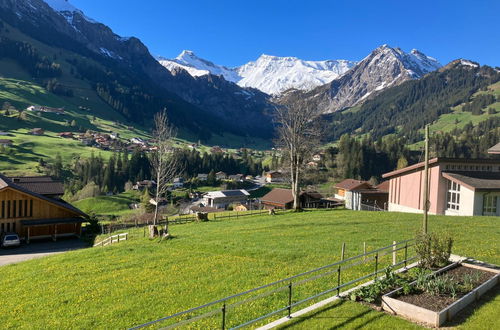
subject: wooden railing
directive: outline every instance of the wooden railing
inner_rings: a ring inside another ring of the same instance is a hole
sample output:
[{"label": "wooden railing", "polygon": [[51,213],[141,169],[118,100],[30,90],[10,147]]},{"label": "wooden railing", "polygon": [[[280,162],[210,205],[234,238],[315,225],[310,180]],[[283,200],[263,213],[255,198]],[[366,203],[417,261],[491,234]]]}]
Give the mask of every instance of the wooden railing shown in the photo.
[{"label": "wooden railing", "polygon": [[128,238],[128,233],[121,233],[123,234],[119,234],[111,236],[105,239],[100,242],[96,243],[93,245],[94,247],[98,246],[102,246],[110,245],[115,243],[119,243],[121,241],[127,240]]}]

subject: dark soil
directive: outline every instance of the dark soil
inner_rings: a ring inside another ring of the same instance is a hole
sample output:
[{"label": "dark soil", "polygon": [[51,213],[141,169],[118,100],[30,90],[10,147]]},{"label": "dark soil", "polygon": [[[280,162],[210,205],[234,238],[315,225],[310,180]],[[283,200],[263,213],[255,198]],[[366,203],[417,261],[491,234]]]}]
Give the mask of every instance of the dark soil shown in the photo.
[{"label": "dark soil", "polygon": [[[426,292],[420,292],[407,295],[398,296],[396,299],[421,307],[437,312],[442,310],[467,294],[468,292],[457,294],[454,298],[449,295],[433,295]],[[452,277],[459,282],[461,282],[464,275],[469,274],[471,275],[478,274],[479,278],[474,284],[474,289],[494,276],[496,273],[460,266],[447,271],[441,275],[445,274]]]}]

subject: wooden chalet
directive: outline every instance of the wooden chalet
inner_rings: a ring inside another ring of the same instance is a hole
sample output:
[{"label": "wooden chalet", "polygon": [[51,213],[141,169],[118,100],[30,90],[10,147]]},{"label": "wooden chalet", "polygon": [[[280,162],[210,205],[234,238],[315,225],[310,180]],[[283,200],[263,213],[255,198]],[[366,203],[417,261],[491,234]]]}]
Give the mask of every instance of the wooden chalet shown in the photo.
[{"label": "wooden chalet", "polygon": [[51,238],[55,241],[57,237],[72,236],[79,236],[81,233],[81,224],[87,221],[88,216],[78,209],[58,198],[63,194],[62,183],[52,180],[48,177],[19,177],[9,178],[0,174],[0,232],[16,232],[20,237],[28,242],[33,238]]}]

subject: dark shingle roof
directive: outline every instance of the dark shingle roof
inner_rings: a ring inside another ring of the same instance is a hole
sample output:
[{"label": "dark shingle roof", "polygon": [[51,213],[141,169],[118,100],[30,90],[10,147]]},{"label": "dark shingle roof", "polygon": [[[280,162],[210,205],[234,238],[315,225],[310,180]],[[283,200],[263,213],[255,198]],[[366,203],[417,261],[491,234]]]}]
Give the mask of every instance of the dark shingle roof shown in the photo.
[{"label": "dark shingle roof", "polygon": [[61,181],[54,180],[48,176],[32,176],[30,177],[8,177],[12,182],[30,191],[43,195],[64,195],[64,187]]},{"label": "dark shingle roof", "polygon": [[443,177],[456,182],[470,189],[475,190],[500,190],[500,172],[486,172],[443,172]]},{"label": "dark shingle roof", "polygon": [[262,203],[263,202],[269,202],[278,204],[282,204],[284,205],[288,203],[293,202],[293,197],[291,189],[277,188],[275,188],[261,198]]},{"label": "dark shingle roof", "polygon": [[10,187],[11,188],[33,196],[46,201],[53,204],[66,209],[70,211],[78,214],[84,217],[88,217],[89,216],[77,208],[61,200],[50,198],[35,192],[29,190],[19,185],[14,183],[8,178],[0,173],[0,190],[4,188]]}]

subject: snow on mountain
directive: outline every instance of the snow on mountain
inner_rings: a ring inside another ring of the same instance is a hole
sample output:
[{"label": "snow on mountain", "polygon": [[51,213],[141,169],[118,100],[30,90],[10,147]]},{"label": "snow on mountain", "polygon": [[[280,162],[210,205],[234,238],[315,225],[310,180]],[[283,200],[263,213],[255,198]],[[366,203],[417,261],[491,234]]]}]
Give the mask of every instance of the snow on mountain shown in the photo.
[{"label": "snow on mountain", "polygon": [[309,92],[301,91],[292,91],[288,93],[282,94],[279,101],[283,103],[294,103],[306,100],[326,113],[338,111],[362,103],[387,88],[398,85],[408,80],[417,79],[432,71],[439,69],[442,65],[434,59],[416,50],[407,53],[399,48],[393,48],[387,45],[383,45],[374,50],[354,67],[339,77],[326,84],[315,88]]},{"label": "snow on mountain", "polygon": [[223,76],[228,81],[233,82],[237,82],[241,79],[235,71],[235,70],[215,64],[211,62],[198,57],[192,51],[184,50],[181,54],[174,59],[167,59],[162,57],[158,57],[158,62],[171,71],[175,68],[181,68],[185,70],[194,77],[206,75],[210,73],[214,75]]},{"label": "snow on mountain", "polygon": [[286,90],[293,88],[303,90],[309,90],[313,88],[330,82],[344,73],[354,66],[357,62],[345,60],[307,61],[302,60],[295,57],[281,57],[266,55],[261,55],[256,61],[248,63],[236,69],[239,74],[242,78],[238,83],[241,87],[251,87],[259,89],[269,94],[278,94]]},{"label": "snow on mountain", "polygon": [[90,18],[84,15],[83,12],[74,6],[67,0],[42,0],[46,3],[55,11],[59,13],[66,18],[69,23],[71,24],[73,19],[74,14],[77,13],[81,15],[84,19],[92,23],[97,23],[97,22]]},{"label": "snow on mountain", "polygon": [[191,75],[195,77],[210,74],[222,76],[227,80],[236,83],[242,87],[250,87],[258,89],[269,94],[278,94],[288,89],[293,88],[303,90],[309,90],[317,86],[327,83],[340,76],[354,66],[357,62],[344,60],[310,61],[306,61],[293,57],[281,57],[266,55],[262,55],[255,61],[250,62],[242,66],[234,68],[230,68],[216,64],[198,57],[191,51],[184,51],[174,59],[167,59],[162,57],[158,57],[158,61],[165,67],[171,71],[177,68],[181,68],[187,71]]}]

